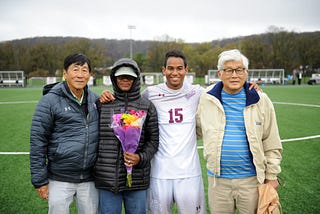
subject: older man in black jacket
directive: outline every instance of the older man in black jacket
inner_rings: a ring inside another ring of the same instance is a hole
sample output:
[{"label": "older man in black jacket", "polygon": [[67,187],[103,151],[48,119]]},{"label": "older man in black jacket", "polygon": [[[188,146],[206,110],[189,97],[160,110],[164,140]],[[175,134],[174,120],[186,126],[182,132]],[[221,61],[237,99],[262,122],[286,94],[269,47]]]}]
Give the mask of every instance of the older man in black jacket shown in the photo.
[{"label": "older man in black jacket", "polygon": [[89,90],[86,85],[90,77],[91,71],[90,61],[84,54],[71,54],[64,60],[64,76],[66,81],[56,84],[47,94],[42,97],[37,106],[32,121],[30,139],[30,158],[31,180],[40,197],[48,200],[49,206],[49,213],[56,213],[58,214],[69,213],[69,205],[72,203],[74,195],[77,199],[77,205],[79,213],[93,214],[97,213],[99,204],[98,193],[94,185],[92,173],[93,167],[96,160],[98,140],[98,127],[99,115],[95,104],[98,98],[98,95]]}]

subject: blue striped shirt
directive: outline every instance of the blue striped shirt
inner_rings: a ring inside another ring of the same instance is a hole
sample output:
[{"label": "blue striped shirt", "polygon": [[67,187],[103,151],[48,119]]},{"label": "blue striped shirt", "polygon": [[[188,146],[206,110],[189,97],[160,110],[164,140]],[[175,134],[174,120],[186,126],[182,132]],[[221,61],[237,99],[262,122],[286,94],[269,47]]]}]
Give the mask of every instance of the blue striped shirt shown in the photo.
[{"label": "blue striped shirt", "polygon": [[[237,178],[248,177],[256,175],[255,167],[252,161],[252,157],[246,135],[243,112],[246,102],[246,94],[243,88],[239,93],[235,94],[229,94],[224,91],[221,92],[222,98],[222,104],[224,108],[226,117],[226,123],[224,136],[222,144],[221,159],[220,163],[221,167],[220,177],[225,178]],[[210,175],[213,175],[212,171],[207,173]]]}]

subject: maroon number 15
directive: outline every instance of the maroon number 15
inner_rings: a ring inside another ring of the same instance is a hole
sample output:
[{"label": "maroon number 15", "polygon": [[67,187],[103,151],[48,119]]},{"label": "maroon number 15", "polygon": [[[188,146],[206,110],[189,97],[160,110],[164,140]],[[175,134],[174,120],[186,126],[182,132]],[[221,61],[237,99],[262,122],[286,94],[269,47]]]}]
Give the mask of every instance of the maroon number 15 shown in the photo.
[{"label": "maroon number 15", "polygon": [[183,115],[182,113],[183,109],[181,108],[177,108],[175,109],[171,109],[168,111],[170,116],[169,123],[181,123],[183,120]]}]

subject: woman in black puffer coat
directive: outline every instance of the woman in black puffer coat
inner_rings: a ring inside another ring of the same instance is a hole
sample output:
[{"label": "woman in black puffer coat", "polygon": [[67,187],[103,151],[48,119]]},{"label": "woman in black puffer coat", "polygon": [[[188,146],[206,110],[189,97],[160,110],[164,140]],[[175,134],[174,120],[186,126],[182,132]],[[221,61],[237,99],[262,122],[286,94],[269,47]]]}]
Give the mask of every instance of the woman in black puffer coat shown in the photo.
[{"label": "woman in black puffer coat", "polygon": [[[110,75],[113,86],[115,101],[103,104],[98,104],[100,115],[99,143],[98,156],[94,171],[95,180],[95,184],[99,191],[101,213],[121,213],[122,201],[127,213],[146,213],[146,191],[149,186],[151,166],[150,162],[156,152],[157,152],[159,143],[159,134],[157,114],[155,107],[150,101],[141,97],[140,92],[140,70],[136,62],[130,59],[124,58],[117,61],[114,65]],[[144,110],[147,114],[142,130],[138,147],[135,154],[124,155],[121,143],[115,135],[111,126],[113,115],[122,113],[131,110],[139,111]],[[133,165],[132,176],[132,184],[129,188],[127,181],[127,176],[126,165]],[[128,90],[123,90],[122,86],[127,87],[131,81],[132,87]]]}]

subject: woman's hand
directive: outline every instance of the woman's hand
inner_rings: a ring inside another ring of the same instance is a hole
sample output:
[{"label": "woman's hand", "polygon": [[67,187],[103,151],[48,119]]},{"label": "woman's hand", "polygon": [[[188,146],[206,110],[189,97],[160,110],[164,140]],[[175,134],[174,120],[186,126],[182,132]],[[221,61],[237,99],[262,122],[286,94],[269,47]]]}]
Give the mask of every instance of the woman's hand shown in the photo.
[{"label": "woman's hand", "polygon": [[137,165],[140,161],[140,156],[138,154],[126,152],[125,151],[124,156],[125,164],[128,166],[132,166]]}]

